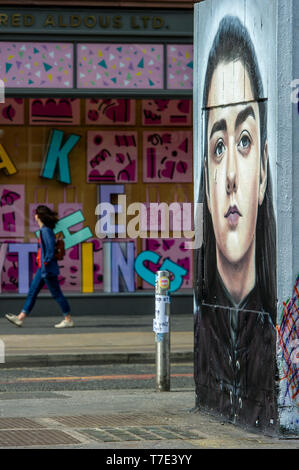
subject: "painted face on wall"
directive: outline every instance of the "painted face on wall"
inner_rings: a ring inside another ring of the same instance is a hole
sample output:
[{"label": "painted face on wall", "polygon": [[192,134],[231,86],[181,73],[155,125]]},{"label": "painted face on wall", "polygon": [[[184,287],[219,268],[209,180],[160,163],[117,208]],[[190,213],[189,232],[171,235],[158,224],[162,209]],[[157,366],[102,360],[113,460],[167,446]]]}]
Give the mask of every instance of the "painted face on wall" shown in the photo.
[{"label": "painted face on wall", "polygon": [[242,262],[248,254],[255,255],[255,235],[258,207],[263,202],[267,178],[266,170],[267,166],[267,148],[263,149],[262,156],[263,164],[261,164],[260,131],[260,120],[258,103],[254,99],[248,74],[241,62],[237,61],[225,64],[221,62],[215,70],[212,79],[207,104],[209,111],[207,130],[208,153],[205,165],[206,191],[208,206],[212,219],[216,241],[217,262],[220,256],[226,262],[236,264]]}]

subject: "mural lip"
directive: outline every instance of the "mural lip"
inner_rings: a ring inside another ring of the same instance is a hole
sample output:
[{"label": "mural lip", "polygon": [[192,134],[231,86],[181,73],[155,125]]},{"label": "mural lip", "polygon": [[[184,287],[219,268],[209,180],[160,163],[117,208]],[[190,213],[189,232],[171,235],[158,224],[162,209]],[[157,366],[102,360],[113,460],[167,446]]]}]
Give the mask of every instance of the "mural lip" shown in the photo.
[{"label": "mural lip", "polygon": [[227,218],[231,215],[236,214],[241,217],[242,215],[238,209],[239,208],[235,205],[231,206],[230,206],[224,217]]},{"label": "mural lip", "polygon": [[242,217],[242,215],[238,209],[236,205],[232,206],[230,206],[224,217],[228,219],[228,222],[229,226],[233,229],[237,227],[239,220],[240,217]]}]

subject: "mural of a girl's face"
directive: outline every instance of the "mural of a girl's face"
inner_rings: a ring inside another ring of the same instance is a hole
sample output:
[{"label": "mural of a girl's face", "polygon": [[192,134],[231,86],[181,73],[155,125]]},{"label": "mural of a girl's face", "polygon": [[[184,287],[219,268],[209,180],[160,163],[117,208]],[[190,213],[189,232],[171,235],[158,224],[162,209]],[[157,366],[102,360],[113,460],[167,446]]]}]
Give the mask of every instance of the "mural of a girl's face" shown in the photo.
[{"label": "mural of a girl's face", "polygon": [[207,128],[207,155],[205,165],[206,191],[208,206],[212,219],[216,242],[217,266],[220,259],[225,263],[243,266],[242,261],[255,258],[255,235],[258,206],[262,204],[265,192],[267,180],[267,144],[261,154],[260,143],[260,121],[258,104],[254,99],[248,74],[243,65],[240,61],[225,63],[219,63],[213,74],[208,99],[209,114]]}]

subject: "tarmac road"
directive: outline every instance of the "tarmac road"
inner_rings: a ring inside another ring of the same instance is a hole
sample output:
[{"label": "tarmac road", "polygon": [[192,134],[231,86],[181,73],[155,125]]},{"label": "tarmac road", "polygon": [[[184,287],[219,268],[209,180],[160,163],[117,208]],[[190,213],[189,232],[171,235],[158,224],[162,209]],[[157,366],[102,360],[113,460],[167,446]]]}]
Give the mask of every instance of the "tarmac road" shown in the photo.
[{"label": "tarmac road", "polygon": [[[36,392],[55,391],[116,390],[126,389],[155,390],[156,386],[156,369],[155,364],[130,364],[82,365],[77,365],[44,367],[2,368],[0,374],[0,398],[12,399],[14,397],[30,397],[30,391],[36,396]],[[171,389],[190,390],[194,389],[193,368],[193,363],[182,363],[180,364],[171,364]]]}]

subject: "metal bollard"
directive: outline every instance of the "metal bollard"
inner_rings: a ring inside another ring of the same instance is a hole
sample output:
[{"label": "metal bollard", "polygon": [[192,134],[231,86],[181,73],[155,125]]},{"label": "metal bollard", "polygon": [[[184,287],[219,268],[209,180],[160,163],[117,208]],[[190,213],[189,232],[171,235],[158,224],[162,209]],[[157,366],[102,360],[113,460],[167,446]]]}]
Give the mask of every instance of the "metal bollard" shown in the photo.
[{"label": "metal bollard", "polygon": [[170,391],[170,299],[169,295],[170,275],[168,271],[159,271],[156,273],[155,284],[155,318],[153,322],[153,331],[155,332],[156,350],[156,391]]},{"label": "metal bollard", "polygon": [[5,363],[5,346],[4,341],[0,339],[0,364],[3,363]]}]

